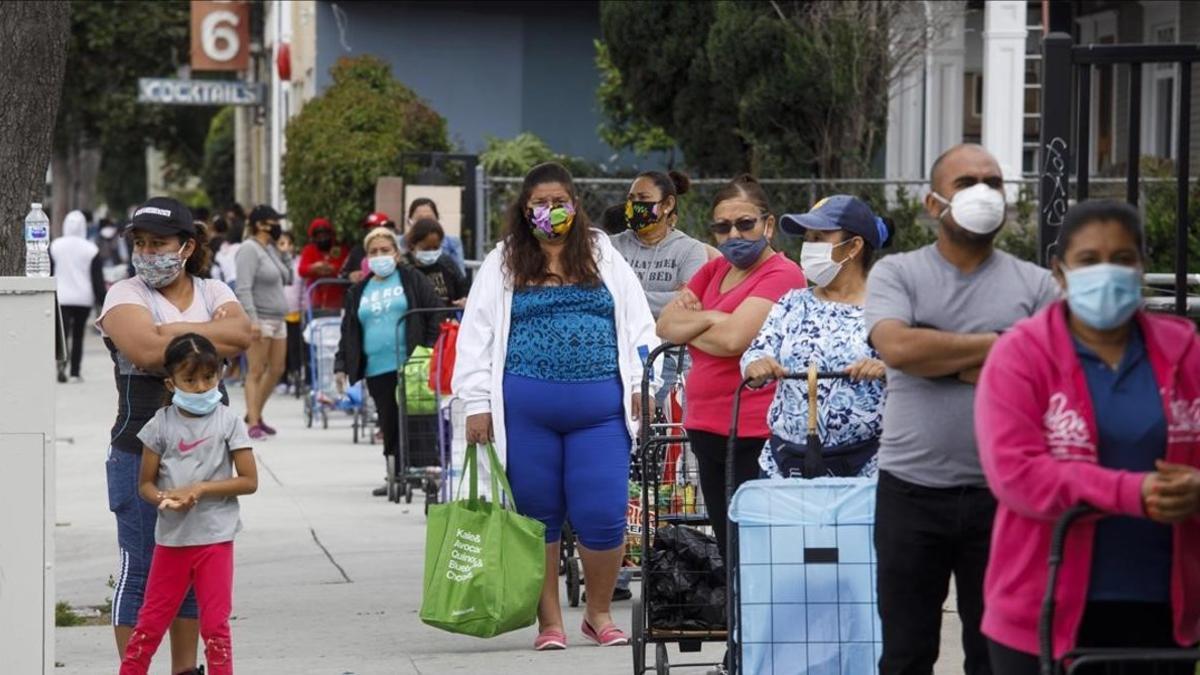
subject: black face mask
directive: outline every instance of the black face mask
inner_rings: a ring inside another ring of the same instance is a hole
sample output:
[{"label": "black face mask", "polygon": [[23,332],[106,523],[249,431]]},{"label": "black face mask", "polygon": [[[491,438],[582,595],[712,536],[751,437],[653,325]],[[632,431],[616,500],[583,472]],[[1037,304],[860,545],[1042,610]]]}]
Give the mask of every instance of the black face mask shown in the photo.
[{"label": "black face mask", "polygon": [[333,246],[333,242],[332,239],[328,239],[322,238],[314,241],[315,246],[320,250],[324,252],[327,252],[331,250]]},{"label": "black face mask", "polygon": [[282,233],[282,228],[280,224],[274,224],[269,227],[269,235],[272,240],[278,240]]}]

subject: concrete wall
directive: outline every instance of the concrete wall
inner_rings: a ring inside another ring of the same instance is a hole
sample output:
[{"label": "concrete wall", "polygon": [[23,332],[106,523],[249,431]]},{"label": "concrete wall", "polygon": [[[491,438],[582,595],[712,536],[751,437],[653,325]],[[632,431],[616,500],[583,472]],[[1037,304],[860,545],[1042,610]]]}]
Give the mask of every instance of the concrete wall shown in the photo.
[{"label": "concrete wall", "polygon": [[567,3],[507,2],[317,2],[316,80],[318,93],[330,84],[329,68],[343,55],[375,54],[391,63],[395,77],[413,89],[447,120],[451,141],[470,153],[483,149],[486,135],[509,138],[525,130],[537,134],[556,151],[596,161],[607,161],[613,153],[595,134],[600,118],[595,93],[600,78],[595,68],[593,40],[600,36],[598,1],[588,0]]}]

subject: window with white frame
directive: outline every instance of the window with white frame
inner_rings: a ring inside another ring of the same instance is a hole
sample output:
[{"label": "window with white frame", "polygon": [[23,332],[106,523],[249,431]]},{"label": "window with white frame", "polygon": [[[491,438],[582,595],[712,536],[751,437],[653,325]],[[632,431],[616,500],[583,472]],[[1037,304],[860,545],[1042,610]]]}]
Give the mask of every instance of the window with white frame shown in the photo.
[{"label": "window with white frame", "polygon": [[[1142,138],[1142,154],[1173,159],[1175,155],[1178,130],[1178,92],[1179,72],[1177,64],[1147,64],[1143,69],[1142,113],[1143,117]],[[1157,2],[1144,2],[1145,40],[1150,43],[1167,44],[1178,42],[1179,33],[1179,3]]]},{"label": "window with white frame", "polygon": [[[1116,110],[1117,102],[1115,80],[1116,74],[1114,64],[1104,64],[1093,67],[1091,78],[1091,92],[1089,128],[1091,133],[1088,172],[1102,171],[1115,163],[1116,128]],[[1117,13],[1113,10],[1078,17],[1081,44],[1112,44],[1116,42]]]}]

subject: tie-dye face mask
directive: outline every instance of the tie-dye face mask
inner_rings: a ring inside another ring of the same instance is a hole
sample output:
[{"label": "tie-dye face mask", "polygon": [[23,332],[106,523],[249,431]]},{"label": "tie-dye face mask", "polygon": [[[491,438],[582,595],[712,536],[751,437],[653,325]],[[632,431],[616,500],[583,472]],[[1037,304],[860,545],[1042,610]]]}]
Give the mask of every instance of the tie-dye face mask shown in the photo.
[{"label": "tie-dye face mask", "polygon": [[543,241],[553,241],[561,238],[569,232],[574,220],[575,210],[571,203],[556,206],[546,205],[536,206],[529,211],[528,218],[534,236]]}]

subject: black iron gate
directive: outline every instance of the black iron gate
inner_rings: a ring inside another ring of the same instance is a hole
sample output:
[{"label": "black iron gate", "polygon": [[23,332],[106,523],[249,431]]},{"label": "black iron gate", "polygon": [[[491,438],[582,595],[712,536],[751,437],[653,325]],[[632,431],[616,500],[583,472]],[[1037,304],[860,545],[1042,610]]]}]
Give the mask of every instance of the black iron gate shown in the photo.
[{"label": "black iron gate", "polygon": [[1042,160],[1039,195],[1039,253],[1042,264],[1048,264],[1052,245],[1056,238],[1069,202],[1071,167],[1075,168],[1076,183],[1075,199],[1088,199],[1088,175],[1090,135],[1091,73],[1093,66],[1127,64],[1130,70],[1128,101],[1128,173],[1126,181],[1126,200],[1136,206],[1139,199],[1141,140],[1142,69],[1144,64],[1165,63],[1178,65],[1180,69],[1176,146],[1177,213],[1175,263],[1175,312],[1183,316],[1187,313],[1189,218],[1189,178],[1192,63],[1200,59],[1200,44],[1182,44],[1074,45],[1068,33],[1056,32],[1046,35],[1043,41],[1043,63],[1041,140]]}]

